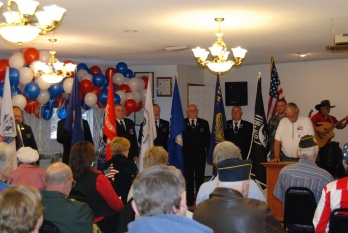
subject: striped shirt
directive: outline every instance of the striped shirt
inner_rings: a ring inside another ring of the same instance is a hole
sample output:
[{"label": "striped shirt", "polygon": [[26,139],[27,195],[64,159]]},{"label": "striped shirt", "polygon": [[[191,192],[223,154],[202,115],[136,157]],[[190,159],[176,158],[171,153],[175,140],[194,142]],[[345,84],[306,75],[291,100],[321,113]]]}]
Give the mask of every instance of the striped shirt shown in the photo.
[{"label": "striped shirt", "polygon": [[328,232],[329,228],[330,215],[333,210],[339,208],[348,208],[348,177],[343,178],[330,183],[324,188],[321,198],[319,202],[314,216],[313,223],[316,229],[316,233],[324,233]]},{"label": "striped shirt", "polygon": [[330,173],[323,169],[318,167],[314,162],[304,159],[300,159],[298,163],[289,165],[284,167],[281,171],[278,178],[274,191],[274,195],[284,203],[285,194],[286,190],[290,187],[305,187],[310,189],[314,194],[317,204],[320,199],[323,189],[326,185],[334,180]]}]

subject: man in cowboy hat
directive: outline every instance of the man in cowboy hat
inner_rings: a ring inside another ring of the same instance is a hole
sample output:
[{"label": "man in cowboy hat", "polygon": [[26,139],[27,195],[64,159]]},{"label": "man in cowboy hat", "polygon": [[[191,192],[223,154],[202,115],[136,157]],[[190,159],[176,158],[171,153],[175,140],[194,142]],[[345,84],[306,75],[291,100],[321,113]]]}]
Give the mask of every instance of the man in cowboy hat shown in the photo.
[{"label": "man in cowboy hat", "polygon": [[[333,159],[336,158],[340,158],[342,153],[337,142],[331,142],[331,138],[327,137],[328,139],[326,143],[321,146],[319,152],[317,162],[318,166],[319,166],[330,172],[334,177],[336,176],[340,177],[344,175],[343,169],[341,165],[341,159]],[[323,135],[323,136],[327,135],[330,131],[329,127],[322,127],[325,123],[329,123],[333,125],[336,129],[342,129],[346,127],[348,122],[348,116],[347,116],[339,122],[334,116],[330,115],[330,110],[336,106],[332,106],[329,100],[323,100],[314,107],[319,112],[312,116],[311,120],[313,124],[314,129],[317,135]],[[340,167],[340,171],[338,175],[337,167]]]}]

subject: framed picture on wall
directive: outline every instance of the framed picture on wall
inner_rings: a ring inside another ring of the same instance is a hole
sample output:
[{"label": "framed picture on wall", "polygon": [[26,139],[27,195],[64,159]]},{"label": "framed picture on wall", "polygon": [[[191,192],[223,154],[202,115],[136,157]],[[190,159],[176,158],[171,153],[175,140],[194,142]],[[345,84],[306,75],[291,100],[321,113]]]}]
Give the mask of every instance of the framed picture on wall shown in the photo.
[{"label": "framed picture on wall", "polygon": [[155,80],[154,76],[154,72],[134,72],[134,77],[148,79],[150,74],[152,74],[153,85],[152,86],[152,98],[154,98],[154,80]]},{"label": "framed picture on wall", "polygon": [[156,88],[157,92],[157,96],[160,97],[171,97],[172,95],[172,77],[157,77]]}]

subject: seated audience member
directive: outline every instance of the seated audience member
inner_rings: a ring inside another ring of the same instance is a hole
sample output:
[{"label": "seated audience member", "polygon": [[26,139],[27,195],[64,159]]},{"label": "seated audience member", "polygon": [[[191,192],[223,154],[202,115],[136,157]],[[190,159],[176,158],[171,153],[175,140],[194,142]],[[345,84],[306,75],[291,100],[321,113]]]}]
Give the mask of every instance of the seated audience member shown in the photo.
[{"label": "seated audience member", "polygon": [[134,222],[129,223],[128,228],[130,233],[147,232],[157,233],[158,232],[175,233],[179,232],[184,233],[194,233],[213,232],[211,229],[191,219],[185,217],[185,213],[187,210],[185,180],[180,171],[177,168],[160,165],[145,169],[138,174],[133,183],[134,189],[134,199],[131,203],[137,217]]},{"label": "seated audience member", "polygon": [[250,176],[252,164],[252,160],[242,160],[238,158],[230,158],[218,163],[217,168],[219,174],[217,188],[211,193],[209,198],[197,206],[193,214],[193,219],[211,228],[216,232],[222,233],[233,232],[258,233],[285,232],[282,226],[271,212],[266,203],[265,202],[254,199],[247,198],[249,188]]},{"label": "seated audience member", "polygon": [[117,219],[118,213],[123,207],[123,203],[116,193],[107,177],[98,170],[93,169],[93,164],[96,158],[95,150],[93,146],[90,142],[84,141],[75,144],[71,149],[70,154],[70,165],[73,175],[73,179],[76,180],[76,184],[72,189],[72,191],[78,191],[84,194],[87,199],[87,203],[92,210],[94,215],[94,221],[102,231],[102,232],[107,233],[115,232],[117,227]]},{"label": "seated audience member", "polygon": [[[167,165],[168,163],[168,152],[161,146],[153,146],[145,151],[143,159],[143,169],[158,165]],[[132,185],[128,195],[127,201],[129,201],[133,196],[133,187]]]},{"label": "seated audience member", "polygon": [[9,179],[8,183],[13,184],[20,184],[25,185],[32,186],[40,190],[45,190],[45,170],[37,167],[36,162],[38,161],[39,157],[38,151],[33,149],[30,147],[21,147],[16,154],[19,161],[19,164],[17,169],[13,171]]},{"label": "seated audience member", "polygon": [[75,183],[70,167],[64,163],[60,162],[56,162],[49,166],[46,171],[46,190],[41,191],[43,205],[45,210],[44,213],[44,219],[52,222],[58,227],[61,233],[93,233],[93,213],[86,203],[78,202],[80,201],[71,200],[67,198],[71,190]]},{"label": "seated audience member", "polygon": [[[348,176],[343,178],[342,178],[327,184],[324,188],[313,219],[313,224],[315,227],[315,233],[327,233],[329,229],[330,215],[332,211],[338,208],[348,208]],[[344,160],[342,162],[345,169],[347,176],[348,174],[348,166]],[[348,152],[348,146],[345,145],[343,149],[343,154]]]},{"label": "seated audience member", "polygon": [[115,190],[122,200],[124,204],[126,204],[129,191],[132,184],[133,180],[138,172],[138,169],[135,163],[129,160],[128,157],[130,147],[130,143],[127,138],[121,137],[116,137],[111,141],[110,145],[112,153],[112,158],[106,162],[103,166],[102,170],[104,170],[104,174],[109,178],[113,179],[113,186]]},{"label": "seated audience member", "polygon": [[10,176],[12,171],[13,171],[15,163],[15,150],[11,148],[12,147],[8,144],[4,142],[0,142],[0,192],[1,192],[8,187],[9,187],[9,184],[5,183]]},{"label": "seated audience member", "polygon": [[297,163],[286,166],[281,170],[274,190],[274,195],[283,202],[285,197],[286,190],[290,187],[305,187],[310,189],[314,194],[317,204],[319,200],[323,189],[325,185],[334,180],[330,173],[323,169],[318,167],[315,162],[317,158],[318,152],[318,148],[317,143],[313,135],[306,135],[301,138],[298,147],[298,152],[299,160]]},{"label": "seated audience member", "polygon": [[3,191],[0,195],[0,233],[39,233],[39,229],[43,222],[43,207],[41,202],[41,198],[40,194],[37,189],[29,186],[19,185],[15,185],[10,187]]},{"label": "seated audience member", "polygon": [[[242,159],[241,152],[239,148],[233,143],[228,141],[224,141],[216,145],[213,154],[213,163],[216,168],[217,164],[222,161],[231,158],[235,158]],[[197,195],[196,204],[197,205],[205,200],[209,198],[209,196],[217,186],[218,180],[218,176],[211,180],[202,184]],[[266,202],[266,199],[258,185],[250,178],[249,187],[248,198],[253,198],[262,201]]]}]

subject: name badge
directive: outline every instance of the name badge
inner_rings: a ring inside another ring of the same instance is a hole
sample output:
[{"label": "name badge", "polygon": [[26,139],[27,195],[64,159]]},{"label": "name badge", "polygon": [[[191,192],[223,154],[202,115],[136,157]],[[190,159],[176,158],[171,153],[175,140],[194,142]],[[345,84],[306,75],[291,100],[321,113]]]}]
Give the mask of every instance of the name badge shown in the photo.
[{"label": "name badge", "polygon": [[129,129],[129,133],[131,134],[135,134],[134,133],[133,129]]},{"label": "name badge", "polygon": [[28,133],[27,135],[26,133],[26,138],[28,138],[28,139],[32,137],[31,134],[32,133]]}]

